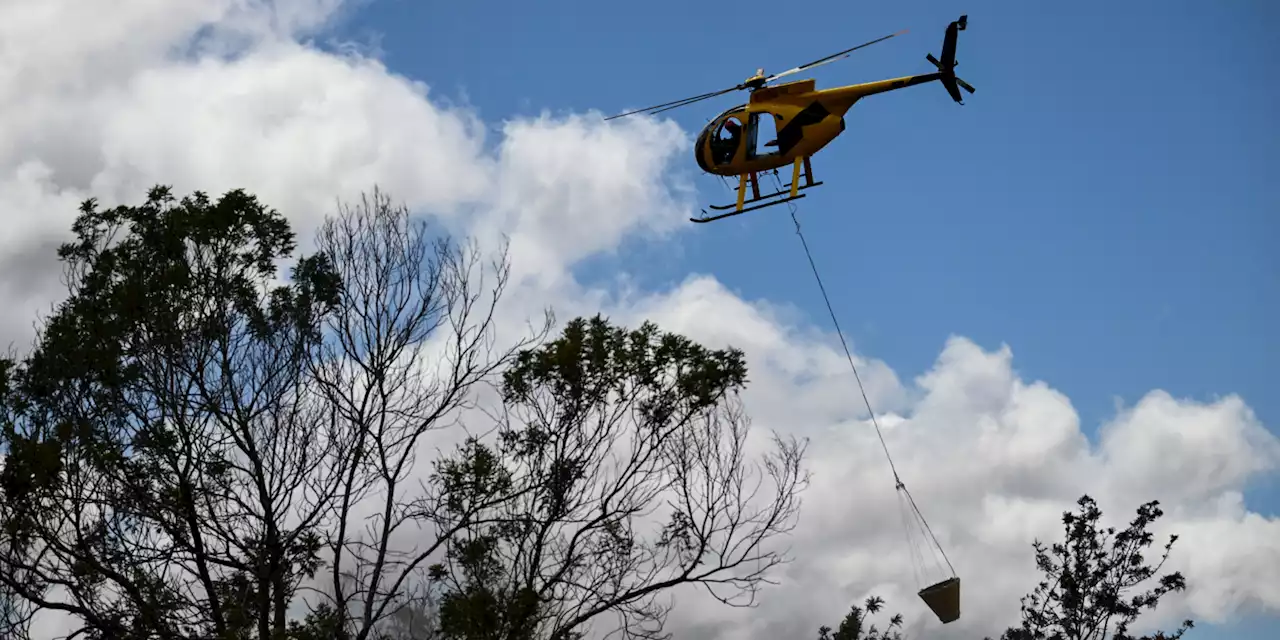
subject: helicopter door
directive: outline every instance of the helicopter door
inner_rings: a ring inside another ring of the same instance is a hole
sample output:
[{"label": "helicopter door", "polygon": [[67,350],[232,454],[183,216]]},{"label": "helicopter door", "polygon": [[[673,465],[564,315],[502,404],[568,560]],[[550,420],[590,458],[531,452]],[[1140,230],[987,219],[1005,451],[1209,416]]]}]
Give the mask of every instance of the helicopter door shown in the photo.
[{"label": "helicopter door", "polygon": [[751,113],[750,119],[751,127],[751,146],[749,150],[749,159],[771,156],[779,154],[779,148],[777,140],[777,132],[781,117],[767,112]]},{"label": "helicopter door", "polygon": [[724,120],[717,129],[716,134],[711,140],[713,164],[720,165],[728,164],[733,161],[743,138],[743,122],[736,116],[730,116]]}]

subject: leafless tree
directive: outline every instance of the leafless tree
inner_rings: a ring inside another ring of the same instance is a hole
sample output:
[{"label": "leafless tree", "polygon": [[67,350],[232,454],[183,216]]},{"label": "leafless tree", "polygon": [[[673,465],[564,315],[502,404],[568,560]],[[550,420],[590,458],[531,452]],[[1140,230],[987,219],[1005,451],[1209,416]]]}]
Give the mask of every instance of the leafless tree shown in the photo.
[{"label": "leafless tree", "polygon": [[416,587],[401,595],[403,603],[393,615],[383,619],[371,636],[378,640],[436,640],[439,636],[438,608],[433,592],[426,583],[418,583]]},{"label": "leafless tree", "polygon": [[550,317],[541,329],[531,326],[530,337],[505,348],[495,348],[495,309],[509,279],[505,250],[485,268],[475,243],[461,247],[447,238],[432,238],[431,229],[377,190],[353,207],[341,205],[338,215],[328,220],[318,234],[318,249],[333,265],[343,284],[342,300],[327,321],[325,346],[311,362],[329,415],[345,442],[343,472],[332,508],[333,526],[325,543],[330,556],[327,596],[339,620],[337,634],[359,640],[378,637],[382,628],[409,620],[407,612],[422,609],[410,594],[422,587],[425,562],[470,518],[468,513],[442,515],[424,481],[428,469],[417,464],[420,451],[432,443],[428,434],[455,424],[460,412],[473,406],[476,390],[519,351],[546,333]]}]

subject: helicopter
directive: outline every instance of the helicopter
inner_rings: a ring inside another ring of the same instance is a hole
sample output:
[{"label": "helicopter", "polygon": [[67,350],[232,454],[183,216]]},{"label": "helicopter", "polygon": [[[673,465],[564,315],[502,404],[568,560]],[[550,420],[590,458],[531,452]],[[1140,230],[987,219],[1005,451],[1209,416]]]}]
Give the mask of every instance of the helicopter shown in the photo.
[{"label": "helicopter", "polygon": [[[636,114],[652,115],[744,89],[750,92],[748,102],[725,110],[710,121],[697,136],[694,150],[696,163],[706,173],[738,179],[736,204],[711,205],[711,209],[730,213],[691,218],[691,222],[706,223],[806,197],[801,191],[823,185],[813,180],[811,157],[845,131],[844,114],[859,100],[868,96],[939,80],[955,103],[964,104],[960,88],[973,95],[975,89],[955,74],[957,34],[967,28],[967,14],[946,27],[940,61],[930,53],[925,58],[937,68],[936,72],[818,90],[813,78],[772,85],[775,80],[849,57],[852,52],[906,33],[900,31],[770,76],[765,76],[762,68],[742,83],[729,88],[627,112],[606,118],[610,120]],[[792,167],[791,181],[774,193],[761,196],[758,174],[788,166]],[[765,130],[772,130],[773,134],[760,135]],[[750,186],[751,198],[745,197]],[[799,184],[803,170],[804,184]]]}]

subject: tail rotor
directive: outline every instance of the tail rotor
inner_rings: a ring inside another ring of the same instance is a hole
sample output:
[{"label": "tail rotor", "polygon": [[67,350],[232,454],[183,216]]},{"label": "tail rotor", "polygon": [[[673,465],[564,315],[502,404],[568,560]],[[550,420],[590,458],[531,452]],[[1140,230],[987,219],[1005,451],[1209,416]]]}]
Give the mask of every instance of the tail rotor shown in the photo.
[{"label": "tail rotor", "polygon": [[945,33],[941,61],[934,57],[930,52],[925,58],[936,67],[940,74],[940,80],[953,100],[962,105],[964,104],[960,90],[962,88],[972,95],[976,90],[971,85],[955,75],[954,69],[958,64],[955,58],[956,47],[959,31],[965,30],[967,26],[967,15],[962,15],[958,20],[950,23]]}]

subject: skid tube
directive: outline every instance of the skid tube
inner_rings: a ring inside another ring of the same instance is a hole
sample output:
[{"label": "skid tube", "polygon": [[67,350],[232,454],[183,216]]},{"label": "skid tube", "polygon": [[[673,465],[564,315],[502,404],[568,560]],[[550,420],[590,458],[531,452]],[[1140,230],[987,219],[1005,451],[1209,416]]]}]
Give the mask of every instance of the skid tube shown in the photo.
[{"label": "skid tube", "polygon": [[[719,211],[734,210],[729,213],[714,215],[705,215],[700,218],[689,218],[694,223],[705,223],[730,217],[803,198],[806,194],[798,193],[802,190],[818,186],[824,183],[814,181],[810,159],[806,157],[796,158],[793,164],[792,181],[779,191],[762,196],[759,192],[759,185],[757,173],[743,174],[739,176],[739,185],[737,189],[737,201],[735,205],[710,205],[711,209]],[[752,199],[746,199],[746,189],[749,183],[752,191]],[[801,186],[800,181],[802,167],[806,182]],[[785,194],[785,198],[763,202]],[[752,206],[744,206],[759,203]]]}]

